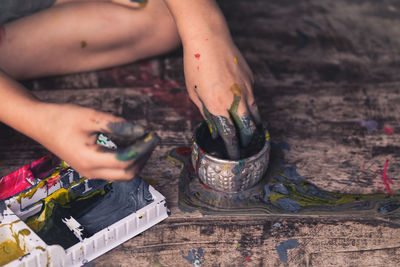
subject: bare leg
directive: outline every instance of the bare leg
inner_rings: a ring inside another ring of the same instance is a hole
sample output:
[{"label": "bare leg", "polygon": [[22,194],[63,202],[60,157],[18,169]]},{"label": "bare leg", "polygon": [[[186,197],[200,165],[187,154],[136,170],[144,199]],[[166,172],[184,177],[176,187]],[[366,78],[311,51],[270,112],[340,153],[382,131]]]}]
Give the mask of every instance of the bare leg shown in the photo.
[{"label": "bare leg", "polygon": [[59,4],[47,9],[4,25],[4,33],[0,45],[0,68],[12,77],[21,79],[85,71],[113,66],[128,63],[140,59],[164,53],[176,48],[179,44],[179,38],[175,24],[163,0],[150,0],[146,7],[141,9],[130,8],[122,5],[109,2],[97,1],[75,1]]}]

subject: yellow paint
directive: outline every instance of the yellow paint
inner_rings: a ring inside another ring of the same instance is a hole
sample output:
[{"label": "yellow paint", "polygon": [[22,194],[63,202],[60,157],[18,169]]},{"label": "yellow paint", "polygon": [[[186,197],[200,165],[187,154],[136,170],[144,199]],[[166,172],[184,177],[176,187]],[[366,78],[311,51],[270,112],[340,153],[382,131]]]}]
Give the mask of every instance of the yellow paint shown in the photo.
[{"label": "yellow paint", "polygon": [[266,141],[270,141],[270,137],[269,133],[266,133],[265,135],[265,139]]},{"label": "yellow paint", "polygon": [[237,57],[234,57],[234,61],[237,65],[238,64],[238,60]]},{"label": "yellow paint", "polygon": [[224,171],[226,171],[228,167],[228,165],[224,165],[223,168]]},{"label": "yellow paint", "polygon": [[18,234],[25,236],[32,234],[30,233],[32,232],[28,229],[23,229],[19,231]]},{"label": "yellow paint", "polygon": [[46,251],[46,249],[40,246],[36,246],[38,247],[35,247],[35,249],[39,249],[43,251]]},{"label": "yellow paint", "polygon": [[148,135],[144,140],[145,144],[146,143],[153,139],[153,136],[152,135]]},{"label": "yellow paint", "polygon": [[272,203],[281,198],[285,197],[285,195],[278,193],[274,193],[276,194],[268,194],[268,196],[270,199]]},{"label": "yellow paint", "polygon": [[0,244],[0,266],[2,266],[25,255],[25,253],[21,248],[17,242],[13,240],[6,240],[6,241]]},{"label": "yellow paint", "polygon": [[170,155],[170,153],[173,151],[168,151],[166,155],[166,159],[171,163],[176,165],[179,166],[180,169],[183,169],[184,167],[184,163],[181,161],[177,159]]},{"label": "yellow paint", "polygon": [[242,91],[239,86],[239,85],[235,83],[235,85],[234,83],[231,87],[231,91],[236,95],[240,96],[242,95]]},{"label": "yellow paint", "polygon": [[95,191],[88,195],[84,197],[79,197],[79,195],[74,196],[69,193],[70,188],[76,184],[81,183],[87,179],[83,177],[79,182],[71,184],[71,185],[68,189],[62,188],[58,190],[42,200],[43,206],[41,213],[37,215],[31,217],[26,220],[26,224],[32,229],[36,232],[38,232],[46,226],[46,222],[48,218],[52,215],[55,204],[62,206],[66,206],[70,202],[76,199],[77,201],[87,199],[92,197],[97,194],[105,194],[104,188],[100,191]]},{"label": "yellow paint", "polygon": [[20,193],[16,199],[20,204],[22,198],[27,198],[31,199],[38,189],[43,187],[46,186],[47,181],[52,179],[56,179],[60,174],[60,170],[56,170],[52,175],[38,183],[35,187],[25,192]]},{"label": "yellow paint", "polygon": [[210,133],[213,133],[213,129],[211,123],[208,123],[208,125]]}]

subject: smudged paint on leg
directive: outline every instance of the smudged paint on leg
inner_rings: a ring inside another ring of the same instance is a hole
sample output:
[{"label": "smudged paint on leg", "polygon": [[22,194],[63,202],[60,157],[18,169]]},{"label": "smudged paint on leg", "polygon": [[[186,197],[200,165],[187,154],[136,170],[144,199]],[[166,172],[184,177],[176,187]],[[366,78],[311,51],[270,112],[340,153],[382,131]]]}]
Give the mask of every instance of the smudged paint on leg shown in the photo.
[{"label": "smudged paint on leg", "polygon": [[237,65],[238,63],[238,58],[236,57],[234,57],[234,61]]},{"label": "smudged paint on leg", "polygon": [[145,134],[145,130],[144,129],[141,125],[134,123],[130,121],[120,121],[116,122],[109,122],[107,126],[109,131],[112,133],[122,137],[140,137],[144,135]]},{"label": "smudged paint on leg", "polygon": [[4,42],[6,34],[6,30],[4,26],[2,25],[0,25],[0,45]]},{"label": "smudged paint on leg", "polygon": [[82,40],[80,44],[81,48],[83,48],[87,47],[87,42],[83,40],[83,42]]},{"label": "smudged paint on leg", "polygon": [[199,60],[200,59],[200,55],[201,54],[197,53],[194,55],[197,60]]}]

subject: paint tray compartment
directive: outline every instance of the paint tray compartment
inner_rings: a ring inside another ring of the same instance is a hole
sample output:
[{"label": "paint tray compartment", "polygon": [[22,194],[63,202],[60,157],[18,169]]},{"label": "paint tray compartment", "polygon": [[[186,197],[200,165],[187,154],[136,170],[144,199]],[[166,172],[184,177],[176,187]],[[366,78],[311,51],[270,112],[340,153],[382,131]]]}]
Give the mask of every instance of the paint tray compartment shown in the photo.
[{"label": "paint tray compartment", "polygon": [[[51,156],[40,159],[41,164],[32,163],[29,167],[23,166],[21,174],[29,174],[27,179],[18,177],[20,181],[26,181],[21,192],[15,194],[2,201],[7,207],[0,219],[0,244],[7,241],[6,245],[17,246],[21,250],[15,250],[17,259],[10,262],[5,266],[81,266],[144,231],[168,217],[169,211],[164,197],[152,187],[138,177],[129,182],[139,185],[133,196],[140,194],[139,188],[145,188],[147,195],[140,197],[148,199],[135,209],[103,227],[101,221],[95,221],[91,229],[85,222],[85,216],[102,203],[110,194],[110,190],[116,190],[118,183],[112,183],[102,180],[90,180],[82,177],[65,163],[56,160]],[[64,228],[54,227],[47,231],[42,230],[47,228],[41,223],[46,222],[47,218],[53,219],[47,225],[65,224]],[[48,235],[54,228],[58,231],[54,236],[60,239],[67,238],[68,242],[49,239]],[[133,198],[132,203],[135,204],[138,200]],[[77,209],[71,209],[76,203]],[[6,181],[4,176],[0,183]],[[125,184],[119,186],[126,188]]]},{"label": "paint tray compartment", "polygon": [[[5,266],[14,266],[24,264],[27,266],[41,266],[46,265],[47,259],[46,244],[22,221],[9,209],[6,209],[3,214],[3,219],[0,225],[0,265],[8,264]],[[14,260],[13,263],[6,264],[11,260]]]}]

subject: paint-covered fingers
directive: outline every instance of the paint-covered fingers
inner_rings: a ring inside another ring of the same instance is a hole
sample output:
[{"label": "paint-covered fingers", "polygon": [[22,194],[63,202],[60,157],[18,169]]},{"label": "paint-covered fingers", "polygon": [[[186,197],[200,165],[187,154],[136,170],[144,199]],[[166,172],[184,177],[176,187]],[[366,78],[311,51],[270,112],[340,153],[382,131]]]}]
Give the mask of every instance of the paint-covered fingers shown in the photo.
[{"label": "paint-covered fingers", "polygon": [[252,118],[257,126],[262,125],[262,122],[259,110],[257,105],[252,91],[250,91],[248,95],[246,103],[247,105],[247,110],[249,111]]},{"label": "paint-covered fingers", "polygon": [[160,138],[158,137],[156,133],[152,132],[145,136],[144,138],[125,148],[118,148],[115,153],[116,153],[116,158],[120,161],[129,161],[133,159],[136,160],[147,154],[152,152],[158,144],[160,142]]},{"label": "paint-covered fingers", "polygon": [[123,138],[132,138],[132,139],[141,137],[145,134],[145,130],[143,126],[132,121],[106,113],[98,111],[93,110],[89,113],[90,119],[89,125],[85,126],[89,132],[94,133],[103,133],[107,135],[114,135]]},{"label": "paint-covered fingers", "polygon": [[137,138],[142,137],[145,133],[145,129],[140,125],[131,121],[124,120],[119,118],[116,120],[107,122],[105,127],[102,132],[107,133],[121,137],[126,138]]},{"label": "paint-covered fingers", "polygon": [[247,105],[243,96],[241,88],[235,83],[231,88],[234,98],[233,102],[228,112],[235,124],[239,135],[240,136],[241,146],[244,147],[248,146],[256,130],[256,125],[250,113],[247,109]]},{"label": "paint-covered fingers", "polygon": [[214,116],[209,112],[207,108],[203,105],[202,108],[203,117],[204,117],[209,129],[211,135],[213,139],[215,139],[217,138],[219,134],[218,135],[218,130],[215,123],[213,118]]},{"label": "paint-covered fingers", "polygon": [[238,137],[237,136],[235,127],[231,121],[232,120],[228,119],[229,115],[227,116],[212,116],[213,122],[218,133],[221,137],[224,142],[227,153],[229,158],[235,160],[240,158],[240,153]]},{"label": "paint-covered fingers", "polygon": [[[116,149],[112,149],[100,146],[97,147],[95,153],[92,158],[95,158],[96,164],[99,168],[94,168],[87,173],[86,175],[91,178],[100,178],[110,180],[125,180],[134,178],[144,166],[146,162],[151,155],[153,151],[160,141],[160,139],[156,133],[151,132],[144,137],[132,144],[126,147],[121,147]],[[98,170],[102,170],[102,174],[107,170],[113,170],[113,176],[108,177],[106,176],[99,176]],[[116,175],[118,172],[120,175]]]}]

